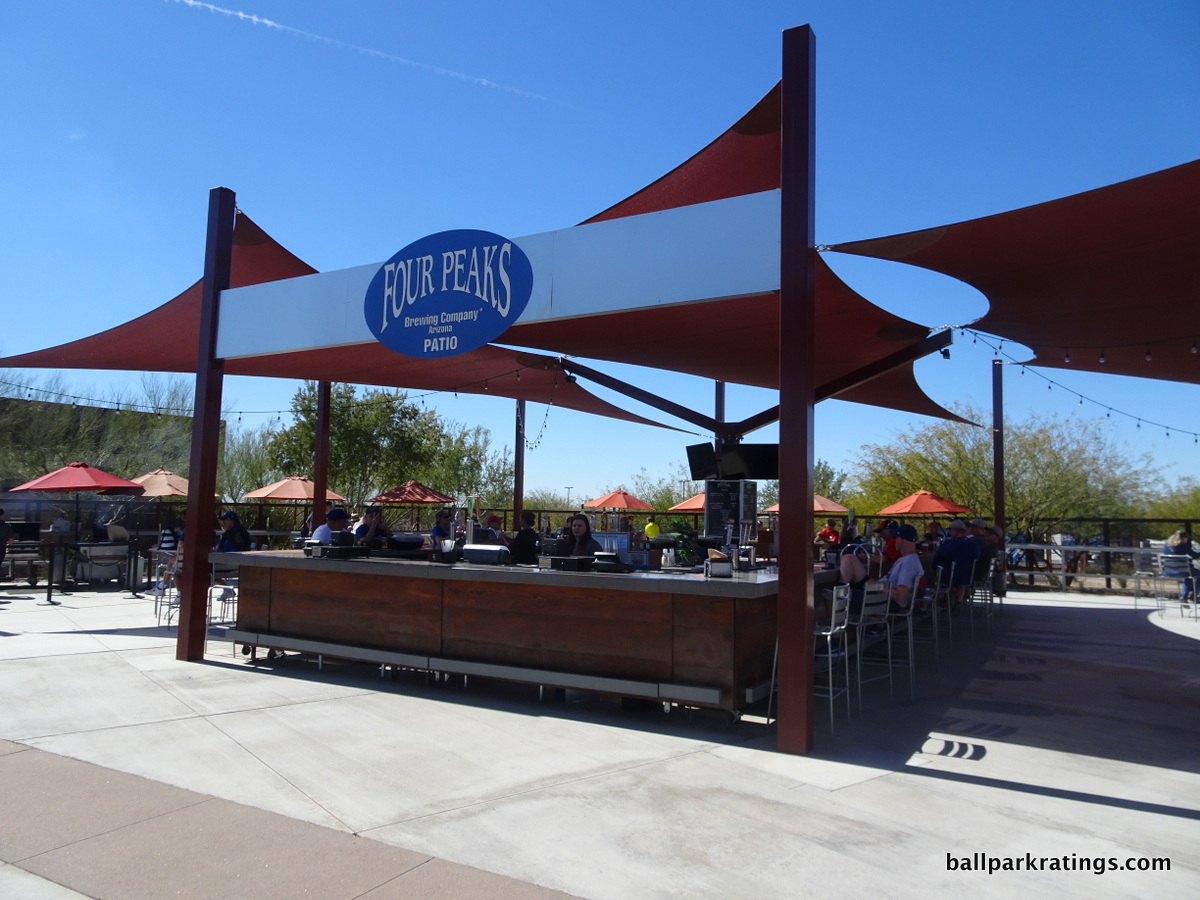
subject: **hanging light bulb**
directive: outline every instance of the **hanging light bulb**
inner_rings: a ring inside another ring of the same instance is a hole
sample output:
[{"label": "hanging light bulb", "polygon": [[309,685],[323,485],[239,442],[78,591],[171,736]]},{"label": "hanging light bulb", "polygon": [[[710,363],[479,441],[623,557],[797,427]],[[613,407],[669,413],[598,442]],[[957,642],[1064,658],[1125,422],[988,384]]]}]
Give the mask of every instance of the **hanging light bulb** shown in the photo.
[{"label": "hanging light bulb", "polygon": [[1106,361],[1105,350],[1103,347],[1100,352],[1099,363],[1104,364]]},{"label": "hanging light bulb", "polygon": [[1148,344],[1146,350],[1145,357],[1145,361],[1149,362],[1153,359],[1151,350]]},{"label": "hanging light bulb", "polygon": [[1197,339],[1193,337],[1193,341],[1192,343],[1190,352],[1193,354],[1197,354],[1198,352]]}]

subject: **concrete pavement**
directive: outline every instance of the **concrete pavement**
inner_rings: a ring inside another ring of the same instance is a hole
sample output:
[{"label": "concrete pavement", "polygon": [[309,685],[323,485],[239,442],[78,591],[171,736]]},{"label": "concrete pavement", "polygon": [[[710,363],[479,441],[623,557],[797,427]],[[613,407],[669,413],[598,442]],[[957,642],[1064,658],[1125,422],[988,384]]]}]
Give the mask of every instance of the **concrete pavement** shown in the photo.
[{"label": "concrete pavement", "polygon": [[[55,595],[61,606],[43,606],[44,593],[12,585],[0,593],[0,798],[0,896],[139,898],[183,897],[454,898],[785,898],[805,895],[923,897],[953,894],[1194,897],[1200,890],[1200,716],[1200,624],[1172,608],[1164,618],[1124,597],[1011,593],[989,634],[980,623],[973,643],[960,616],[954,646],[935,666],[931,646],[918,648],[918,698],[910,703],[901,679],[893,702],[883,681],[867,685],[862,716],[839,705],[832,735],[822,700],[817,700],[817,751],[807,758],[779,754],[761,710],[735,723],[712,711],[624,710],[612,699],[571,694],[566,702],[538,702],[536,688],[492,682],[435,682],[415,672],[382,677],[371,665],[316,663],[298,656],[253,664],[215,640],[203,664],[174,660],[174,630],[156,626],[152,602],[114,589]],[[1169,859],[1170,871],[1080,871],[1110,861]],[[963,871],[988,857],[1021,871]]]}]

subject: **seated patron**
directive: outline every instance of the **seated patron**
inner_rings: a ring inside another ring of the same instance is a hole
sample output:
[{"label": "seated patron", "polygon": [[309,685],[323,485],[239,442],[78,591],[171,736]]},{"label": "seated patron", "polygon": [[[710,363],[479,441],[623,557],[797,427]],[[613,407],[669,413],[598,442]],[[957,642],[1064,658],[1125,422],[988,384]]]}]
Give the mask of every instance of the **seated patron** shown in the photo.
[{"label": "seated patron", "polygon": [[502,519],[497,515],[492,515],[486,516],[485,523],[485,527],[477,531],[477,539],[480,543],[499,544],[506,544],[507,542],[504,537]]},{"label": "seated patron", "polygon": [[914,592],[924,575],[924,569],[917,551],[918,532],[914,526],[906,524],[895,527],[894,543],[899,555],[884,579],[890,583],[890,611],[897,613],[904,613],[915,599]]},{"label": "seated patron", "polygon": [[896,535],[900,526],[895,520],[888,520],[881,525],[879,531],[883,544],[881,552],[882,559],[881,564],[883,573],[887,573],[897,561],[901,554],[896,539]]},{"label": "seated patron", "polygon": [[826,526],[816,535],[815,543],[826,545],[830,548],[839,543],[840,537],[837,527],[837,521],[834,519],[827,519]]},{"label": "seated patron", "polygon": [[334,541],[334,535],[346,532],[349,524],[350,518],[348,513],[344,508],[335,507],[326,512],[326,521],[314,529],[312,537],[317,542],[324,545],[331,545]]},{"label": "seated patron", "polygon": [[598,552],[603,552],[603,547],[592,535],[588,518],[582,514],[576,514],[567,521],[570,529],[570,533],[567,539],[570,548],[567,555],[576,556],[593,555]]},{"label": "seated patron", "polygon": [[846,545],[841,552],[839,568],[840,574],[840,579],[839,583],[849,585],[851,589],[850,614],[852,618],[856,618],[861,611],[866,584],[868,580],[868,559],[866,549],[860,545]]},{"label": "seated patron", "polygon": [[967,526],[964,520],[956,519],[948,524],[948,537],[943,539],[933,557],[933,567],[941,567],[948,572],[952,564],[954,569],[950,582],[950,600],[956,606],[961,603],[965,596],[967,588],[972,583],[976,563],[980,558],[980,547],[967,533]]},{"label": "seated patron", "polygon": [[240,523],[240,519],[237,513],[232,511],[226,511],[219,517],[222,533],[215,545],[215,549],[219,552],[245,552],[252,549],[252,538],[245,526]]},{"label": "seated patron", "polygon": [[431,540],[435,548],[439,547],[442,540],[453,540],[455,536],[453,532],[452,521],[452,516],[449,509],[442,509],[436,514],[435,523],[431,532]]},{"label": "seated patron", "polygon": [[522,527],[509,543],[510,558],[513,563],[520,564],[534,564],[538,563],[539,543],[539,537],[534,525],[536,520],[532,511],[523,511],[521,515]]},{"label": "seated patron", "polygon": [[373,548],[388,547],[392,536],[391,531],[383,521],[381,508],[377,506],[371,506],[364,509],[363,522],[354,530],[356,544]]}]

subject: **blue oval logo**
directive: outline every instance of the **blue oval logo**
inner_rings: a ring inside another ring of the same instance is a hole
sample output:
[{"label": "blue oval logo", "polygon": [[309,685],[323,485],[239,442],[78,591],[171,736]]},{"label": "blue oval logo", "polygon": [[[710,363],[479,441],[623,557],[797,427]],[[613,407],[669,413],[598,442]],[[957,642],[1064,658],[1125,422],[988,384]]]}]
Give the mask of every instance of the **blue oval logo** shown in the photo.
[{"label": "blue oval logo", "polygon": [[453,230],[426,236],[405,247],[384,263],[373,278],[364,299],[364,318],[375,339],[399,354],[420,358],[436,358],[456,355],[480,347],[502,334],[520,317],[529,302],[533,285],[532,267],[525,253],[512,241],[490,232],[475,230]]}]

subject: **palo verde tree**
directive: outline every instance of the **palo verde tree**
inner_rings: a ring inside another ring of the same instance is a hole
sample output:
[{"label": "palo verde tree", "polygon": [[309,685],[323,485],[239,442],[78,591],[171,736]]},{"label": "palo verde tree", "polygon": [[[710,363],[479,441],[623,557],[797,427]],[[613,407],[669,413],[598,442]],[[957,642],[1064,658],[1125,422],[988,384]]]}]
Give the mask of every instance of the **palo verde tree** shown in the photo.
[{"label": "palo verde tree", "polygon": [[[1005,423],[1005,470],[1006,510],[1010,531],[1040,538],[1057,530],[1062,520],[1078,517],[1101,518],[1142,514],[1145,498],[1158,489],[1158,476],[1147,455],[1132,459],[1108,437],[1102,421],[1082,418],[1059,419],[1033,415],[1023,421]],[[866,445],[861,450],[852,504],[860,510],[877,510],[923,488],[968,507],[984,518],[993,518],[993,475],[991,430],[975,425],[942,421],[913,427],[885,445]],[[954,410],[970,421],[987,421],[985,414],[968,406]]]}]

